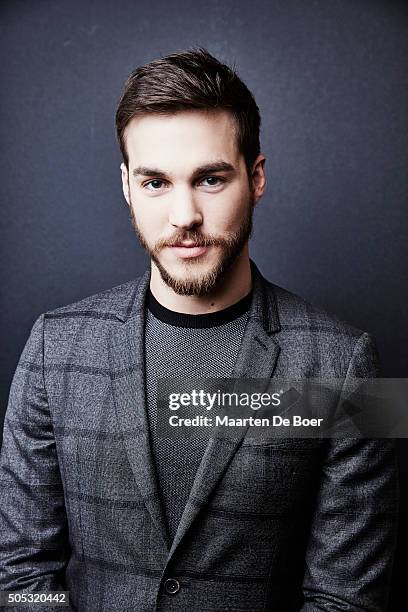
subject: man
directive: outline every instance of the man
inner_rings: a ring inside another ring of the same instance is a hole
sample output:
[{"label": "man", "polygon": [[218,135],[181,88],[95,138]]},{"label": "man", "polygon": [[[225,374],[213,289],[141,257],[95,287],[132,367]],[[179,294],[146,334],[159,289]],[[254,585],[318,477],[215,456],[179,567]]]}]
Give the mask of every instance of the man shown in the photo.
[{"label": "man", "polygon": [[70,591],[72,609],[84,611],[191,611],[303,611],[340,610],[373,612],[386,609],[395,538],[397,497],[394,448],[389,440],[340,439],[324,440],[296,439],[252,440],[244,433],[235,440],[213,434],[209,440],[159,437],[158,379],[193,376],[237,378],[338,378],[346,385],[354,378],[377,375],[376,351],[371,336],[319,310],[293,294],[267,281],[248,255],[253,209],[265,191],[265,158],[259,147],[259,112],[251,93],[237,75],[203,49],[173,54],[137,69],[128,79],[117,112],[117,133],[124,160],[121,166],[123,190],[135,230],[151,259],[151,269],[138,279],[41,315],[35,323],[14,375],[5,423],[1,463],[1,589],[11,591]]}]

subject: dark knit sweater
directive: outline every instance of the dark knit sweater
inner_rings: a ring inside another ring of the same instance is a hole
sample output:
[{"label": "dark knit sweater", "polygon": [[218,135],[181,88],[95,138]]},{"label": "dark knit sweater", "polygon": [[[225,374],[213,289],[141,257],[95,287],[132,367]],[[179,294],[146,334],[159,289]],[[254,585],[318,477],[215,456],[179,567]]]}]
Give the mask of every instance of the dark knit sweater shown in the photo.
[{"label": "dark knit sweater", "polygon": [[237,303],[218,312],[201,315],[193,315],[174,312],[162,306],[149,290],[147,303],[145,334],[145,358],[146,395],[151,444],[161,496],[169,533],[172,541],[175,534],[192,486],[196,473],[209,439],[194,436],[187,439],[175,435],[171,440],[159,437],[156,430],[158,418],[156,400],[158,378],[164,377],[226,377],[231,375],[237,357],[248,315],[252,294],[251,292]]}]

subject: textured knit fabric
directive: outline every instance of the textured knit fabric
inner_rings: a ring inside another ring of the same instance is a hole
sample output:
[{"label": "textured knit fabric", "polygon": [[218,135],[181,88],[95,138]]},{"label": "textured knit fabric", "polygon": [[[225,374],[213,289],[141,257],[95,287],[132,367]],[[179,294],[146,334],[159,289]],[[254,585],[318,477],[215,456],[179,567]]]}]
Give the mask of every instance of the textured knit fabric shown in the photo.
[{"label": "textured knit fabric", "polygon": [[184,376],[226,377],[231,375],[242,339],[245,326],[247,321],[249,304],[246,299],[246,312],[228,322],[217,325],[218,321],[222,320],[222,313],[228,309],[207,315],[176,315],[162,307],[159,316],[175,323],[171,324],[156,317],[148,307],[147,312],[145,334],[145,343],[146,395],[152,447],[160,491],[170,537],[172,542],[193,483],[196,472],[209,440],[195,435],[187,439],[176,435],[171,438],[159,437],[157,430],[157,423],[159,416],[157,408],[157,383],[160,378]]}]

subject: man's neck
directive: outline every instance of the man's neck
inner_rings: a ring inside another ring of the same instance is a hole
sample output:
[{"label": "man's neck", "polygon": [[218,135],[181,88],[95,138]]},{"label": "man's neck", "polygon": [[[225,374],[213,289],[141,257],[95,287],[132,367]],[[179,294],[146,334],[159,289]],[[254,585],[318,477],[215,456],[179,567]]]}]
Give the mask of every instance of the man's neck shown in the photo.
[{"label": "man's neck", "polygon": [[214,312],[224,309],[236,303],[250,292],[252,285],[251,270],[249,256],[246,248],[232,265],[225,275],[222,283],[215,292],[202,296],[191,296],[179,295],[172,290],[161,278],[159,271],[153,261],[151,263],[151,270],[150,289],[153,295],[160,304],[169,309],[180,313],[193,314],[202,314]]}]

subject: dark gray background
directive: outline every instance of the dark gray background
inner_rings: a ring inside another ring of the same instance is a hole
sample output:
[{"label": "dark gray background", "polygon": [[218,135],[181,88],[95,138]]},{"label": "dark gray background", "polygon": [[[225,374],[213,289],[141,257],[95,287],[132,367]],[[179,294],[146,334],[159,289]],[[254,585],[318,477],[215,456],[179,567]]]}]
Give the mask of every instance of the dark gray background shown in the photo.
[{"label": "dark gray background", "polygon": [[[407,208],[408,8],[406,2],[367,0],[331,0],[209,1],[201,4],[183,1],[2,0],[1,7],[1,140],[2,144],[0,240],[1,272],[1,404],[5,409],[12,375],[34,319],[43,312],[121,283],[141,273],[148,262],[131,228],[128,210],[121,193],[119,169],[120,157],[114,135],[114,112],[125,78],[135,66],[179,49],[202,45],[222,60],[233,64],[256,96],[262,115],[262,147],[267,157],[268,191],[256,212],[251,254],[265,276],[376,336],[386,377],[407,377],[408,316],[407,311]],[[402,497],[401,544],[397,560],[392,609],[401,610],[395,602],[405,578],[407,530],[403,520],[407,510],[408,456],[407,443],[400,444]]]}]

